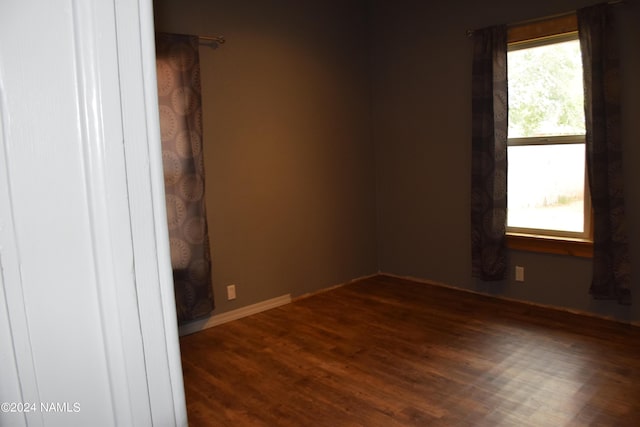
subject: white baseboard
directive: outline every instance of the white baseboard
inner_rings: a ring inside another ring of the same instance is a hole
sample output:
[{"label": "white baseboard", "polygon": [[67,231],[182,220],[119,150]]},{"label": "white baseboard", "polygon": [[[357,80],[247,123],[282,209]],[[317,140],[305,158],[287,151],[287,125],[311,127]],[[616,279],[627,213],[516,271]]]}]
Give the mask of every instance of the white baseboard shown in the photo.
[{"label": "white baseboard", "polygon": [[245,317],[287,304],[292,301],[290,293],[277,297],[263,301],[234,310],[217,315],[212,316],[208,318],[192,322],[184,325],[179,328],[179,336],[187,335],[215,326]]},{"label": "white baseboard", "polygon": [[290,294],[284,295],[243,307],[227,312],[192,322],[179,327],[179,336],[187,335],[225,323],[245,317],[280,306],[321,293],[329,291],[354,282],[371,278],[381,274],[376,272],[375,274],[368,275],[356,278],[340,284],[321,289],[317,291],[302,295],[292,299]]}]

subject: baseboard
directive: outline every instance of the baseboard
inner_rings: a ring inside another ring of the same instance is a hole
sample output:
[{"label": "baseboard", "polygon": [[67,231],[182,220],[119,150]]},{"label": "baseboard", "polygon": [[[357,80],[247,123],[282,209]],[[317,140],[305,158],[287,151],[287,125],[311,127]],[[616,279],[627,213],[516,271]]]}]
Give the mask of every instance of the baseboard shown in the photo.
[{"label": "baseboard", "polygon": [[187,335],[235,320],[236,320],[293,302],[302,299],[338,288],[354,282],[372,278],[382,273],[376,273],[356,278],[340,284],[321,289],[320,290],[292,298],[290,294],[285,295],[260,302],[227,312],[192,322],[179,327],[179,336]]},{"label": "baseboard", "polygon": [[284,305],[289,304],[292,300],[291,295],[288,294],[239,308],[238,309],[212,316],[207,318],[189,323],[184,325],[179,328],[179,336],[187,335],[209,328],[258,313]]},{"label": "baseboard", "polygon": [[294,302],[303,299],[339,288],[355,282],[373,278],[380,275],[380,273],[375,273],[369,275],[363,276],[335,285],[312,292],[297,296],[293,300]]},{"label": "baseboard", "polygon": [[517,299],[504,296],[485,293],[465,288],[458,287],[435,281],[409,276],[402,276],[391,273],[379,272],[378,275],[398,279],[456,290],[458,291],[495,298],[501,300],[524,304],[528,305],[557,311],[570,313],[576,315],[590,317],[619,323],[633,326],[640,327],[640,322],[632,321],[626,321],[611,317],[583,310],[561,307],[547,304],[537,303],[530,301]]}]

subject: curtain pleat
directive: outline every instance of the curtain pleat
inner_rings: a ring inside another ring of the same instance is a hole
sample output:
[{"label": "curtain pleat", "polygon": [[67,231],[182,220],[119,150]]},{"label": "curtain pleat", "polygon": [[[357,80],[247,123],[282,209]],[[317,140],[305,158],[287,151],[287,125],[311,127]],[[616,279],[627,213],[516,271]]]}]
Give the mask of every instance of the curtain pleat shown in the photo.
[{"label": "curtain pleat", "polygon": [[180,324],[206,316],[212,312],[214,303],[211,281],[211,268],[204,193],[204,174],[200,72],[198,41],[196,36],[169,34],[156,34],[156,62],[166,204],[177,313]]},{"label": "curtain pleat", "polygon": [[593,210],[594,221],[593,238],[594,242],[593,275],[590,292],[594,298],[616,300],[623,304],[631,304],[630,281],[630,261],[628,249],[628,239],[625,221],[620,113],[619,58],[617,40],[611,14],[611,6],[605,3],[577,10],[580,45],[582,53],[584,74],[587,169]]},{"label": "curtain pleat", "polygon": [[474,32],[474,46],[472,92],[472,181],[471,210],[472,272],[473,276],[485,280],[501,280],[505,278],[507,266],[506,254],[507,176],[507,126],[508,122],[507,71],[507,49],[506,26],[496,26]]}]

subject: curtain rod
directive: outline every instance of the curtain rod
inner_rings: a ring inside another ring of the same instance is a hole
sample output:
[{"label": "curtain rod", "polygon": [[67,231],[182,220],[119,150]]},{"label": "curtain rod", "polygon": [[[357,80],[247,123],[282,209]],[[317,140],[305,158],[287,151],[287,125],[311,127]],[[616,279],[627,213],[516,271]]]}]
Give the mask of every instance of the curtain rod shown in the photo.
[{"label": "curtain rod", "polygon": [[196,37],[202,42],[206,42],[210,45],[216,45],[223,44],[227,41],[224,36],[214,36],[202,35],[198,35],[179,33],[172,33],[158,32],[155,34],[172,34],[184,36]]},{"label": "curtain rod", "polygon": [[198,36],[199,40],[203,41],[216,43],[220,44],[224,44],[227,40],[222,36]]},{"label": "curtain rod", "polygon": [[199,42],[201,46],[207,47],[213,49],[217,49],[218,47],[226,42],[226,39],[222,36],[198,36]]},{"label": "curtain rod", "polygon": [[[547,19],[555,18],[575,13],[575,9],[574,11],[567,12],[540,18],[534,18],[536,19],[521,21],[509,25],[517,25],[535,22],[540,21]],[[610,5],[614,5],[625,4],[628,0],[610,0],[604,3]],[[472,37],[476,30],[472,29],[466,29],[465,33],[467,37]]]}]

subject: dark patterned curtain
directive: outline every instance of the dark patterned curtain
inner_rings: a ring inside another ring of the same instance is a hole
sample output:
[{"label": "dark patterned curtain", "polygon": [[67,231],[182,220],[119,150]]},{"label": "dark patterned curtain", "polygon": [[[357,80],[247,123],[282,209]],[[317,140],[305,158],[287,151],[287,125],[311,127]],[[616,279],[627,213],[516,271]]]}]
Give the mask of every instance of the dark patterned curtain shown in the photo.
[{"label": "dark patterned curtain", "polygon": [[211,279],[211,266],[204,197],[204,180],[200,70],[197,36],[158,34],[156,38],[156,63],[166,202],[175,295],[179,324],[211,314],[214,307]]},{"label": "dark patterned curtain", "polygon": [[472,275],[483,280],[501,280],[505,278],[506,270],[506,246],[507,180],[507,110],[508,106],[507,89],[507,49],[506,26],[498,26],[480,30],[474,32],[474,46],[472,92],[472,182],[471,207]]},{"label": "dark patterned curtain", "polygon": [[590,291],[595,299],[612,299],[624,304],[631,304],[630,283],[630,260],[628,252],[628,240],[625,223],[620,116],[619,58],[616,37],[611,15],[611,6],[606,3],[578,10],[578,27],[582,54],[584,74],[587,167],[594,219],[594,236],[593,277]]}]

